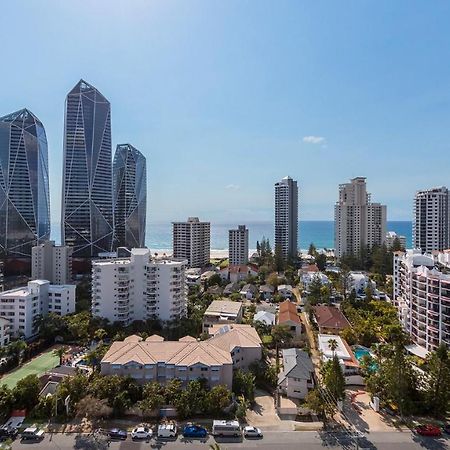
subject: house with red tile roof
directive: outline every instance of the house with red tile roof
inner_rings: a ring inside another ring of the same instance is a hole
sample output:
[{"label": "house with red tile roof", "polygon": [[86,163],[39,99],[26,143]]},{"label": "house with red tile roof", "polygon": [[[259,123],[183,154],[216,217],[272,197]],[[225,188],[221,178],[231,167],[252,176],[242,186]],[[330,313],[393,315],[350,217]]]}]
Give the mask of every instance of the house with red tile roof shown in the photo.
[{"label": "house with red tile roof", "polygon": [[287,326],[294,336],[300,336],[302,331],[302,326],[300,318],[297,312],[297,309],[295,304],[288,300],[281,303],[280,304],[278,319],[278,324],[281,325]]},{"label": "house with red tile roof", "polygon": [[314,318],[319,329],[319,333],[324,334],[339,334],[343,329],[351,327],[351,325],[347,319],[341,311],[335,307],[329,306],[313,306],[313,312]]}]

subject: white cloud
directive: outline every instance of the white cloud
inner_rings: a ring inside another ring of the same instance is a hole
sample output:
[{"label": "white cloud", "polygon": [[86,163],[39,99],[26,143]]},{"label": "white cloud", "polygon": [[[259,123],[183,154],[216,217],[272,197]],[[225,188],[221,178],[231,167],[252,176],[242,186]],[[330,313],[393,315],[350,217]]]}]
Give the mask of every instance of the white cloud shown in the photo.
[{"label": "white cloud", "polygon": [[309,136],[304,136],[302,140],[303,140],[304,143],[317,145],[318,144],[324,144],[326,143],[326,139],[325,138],[320,136],[315,136],[311,135]]},{"label": "white cloud", "polygon": [[235,191],[240,189],[240,186],[235,184],[228,184],[228,185],[224,187],[228,190],[233,190]]}]

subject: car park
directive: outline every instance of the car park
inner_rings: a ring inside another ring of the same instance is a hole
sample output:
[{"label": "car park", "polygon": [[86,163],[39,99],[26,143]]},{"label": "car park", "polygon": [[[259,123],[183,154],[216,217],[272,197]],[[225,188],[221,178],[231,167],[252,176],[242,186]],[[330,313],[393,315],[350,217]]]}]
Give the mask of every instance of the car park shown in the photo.
[{"label": "car park", "polygon": [[430,424],[425,424],[427,425],[423,425],[416,427],[416,431],[419,435],[426,436],[433,436],[431,437],[441,436],[442,432],[440,427]]},{"label": "car park", "polygon": [[126,440],[128,435],[127,431],[117,428],[113,428],[108,431],[108,436],[112,439],[122,440]]},{"label": "car park", "polygon": [[43,439],[45,435],[44,431],[36,427],[29,427],[24,430],[21,435],[21,439],[24,440],[41,440]]},{"label": "car park", "polygon": [[151,429],[145,426],[141,426],[134,428],[132,432],[131,431],[131,436],[133,440],[140,440],[149,439],[152,437],[153,433]]},{"label": "car park", "polygon": [[183,429],[182,433],[184,437],[197,438],[205,438],[208,434],[207,430],[203,427],[195,424],[187,424]]},{"label": "car park", "polygon": [[244,430],[244,436],[247,438],[258,438],[263,436],[261,429],[251,426],[245,426],[243,432]]},{"label": "car park", "polygon": [[157,437],[160,438],[173,438],[177,436],[177,425],[174,423],[167,423],[165,424],[161,424],[158,426]]},{"label": "car park", "polygon": [[18,430],[17,428],[9,427],[4,427],[0,428],[0,442],[6,441],[6,440],[10,439],[14,440],[17,436],[18,434]]}]

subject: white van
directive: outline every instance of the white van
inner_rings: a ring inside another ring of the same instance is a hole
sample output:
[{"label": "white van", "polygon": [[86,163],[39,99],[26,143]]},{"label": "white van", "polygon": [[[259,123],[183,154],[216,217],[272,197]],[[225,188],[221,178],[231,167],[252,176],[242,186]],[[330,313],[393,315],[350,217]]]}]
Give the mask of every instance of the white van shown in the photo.
[{"label": "white van", "polygon": [[242,431],[238,421],[214,420],[213,423],[212,434],[215,436],[233,436],[237,437],[242,435]]},{"label": "white van", "polygon": [[160,438],[172,438],[177,436],[177,425],[173,423],[169,423],[167,424],[162,424],[158,426],[157,437]]}]

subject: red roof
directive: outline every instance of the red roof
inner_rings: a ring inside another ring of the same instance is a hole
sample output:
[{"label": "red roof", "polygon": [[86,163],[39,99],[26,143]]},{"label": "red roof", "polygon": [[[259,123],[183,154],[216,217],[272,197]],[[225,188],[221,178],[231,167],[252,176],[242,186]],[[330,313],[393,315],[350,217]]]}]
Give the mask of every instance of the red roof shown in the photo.
[{"label": "red roof", "polygon": [[[230,265],[227,270],[231,273],[242,273],[247,274],[251,271],[256,272],[258,272],[258,268],[255,266],[248,264],[250,265]],[[223,269],[226,270],[226,269],[227,268]]]},{"label": "red roof", "polygon": [[340,310],[334,307],[326,306],[314,306],[314,314],[319,327],[332,328],[341,330],[347,328],[351,326],[347,319]]},{"label": "red roof", "polygon": [[306,272],[319,272],[319,269],[316,264],[311,264],[306,268]]},{"label": "red roof", "polygon": [[288,300],[287,300],[280,304],[278,323],[282,324],[285,322],[290,321],[295,322],[301,324],[301,323],[300,319],[297,313],[296,305],[290,301]]}]

